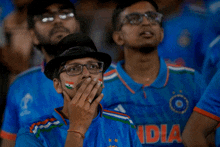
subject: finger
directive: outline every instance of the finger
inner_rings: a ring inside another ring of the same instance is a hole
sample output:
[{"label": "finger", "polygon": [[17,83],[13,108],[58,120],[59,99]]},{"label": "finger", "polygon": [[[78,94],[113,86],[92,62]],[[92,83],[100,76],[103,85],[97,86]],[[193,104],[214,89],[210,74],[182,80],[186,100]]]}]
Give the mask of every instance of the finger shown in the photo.
[{"label": "finger", "polygon": [[89,110],[90,108],[90,106],[91,104],[93,102],[87,99],[84,101],[84,106],[82,106],[86,109],[84,110]]},{"label": "finger", "polygon": [[[97,78],[94,78],[89,84],[83,93],[79,101],[79,103],[80,101],[83,105],[85,101],[88,97],[90,102],[90,99],[91,98],[93,98],[88,96],[92,95],[91,94],[93,90],[93,88],[94,90],[97,84],[97,81],[99,83],[97,80]],[[93,99],[91,99],[92,101]]]},{"label": "finger", "polygon": [[91,105],[90,108],[90,109],[92,112],[96,111],[96,109],[100,102],[103,98],[104,96],[102,92],[94,101]]},{"label": "finger", "polygon": [[91,78],[88,78],[81,83],[79,84],[81,85],[77,91],[74,97],[74,101],[79,101],[80,98],[87,87],[91,80]]},{"label": "finger", "polygon": [[85,101],[87,101],[91,104],[96,96],[99,89],[101,85],[101,83],[102,82],[98,81],[90,93],[87,97]]}]

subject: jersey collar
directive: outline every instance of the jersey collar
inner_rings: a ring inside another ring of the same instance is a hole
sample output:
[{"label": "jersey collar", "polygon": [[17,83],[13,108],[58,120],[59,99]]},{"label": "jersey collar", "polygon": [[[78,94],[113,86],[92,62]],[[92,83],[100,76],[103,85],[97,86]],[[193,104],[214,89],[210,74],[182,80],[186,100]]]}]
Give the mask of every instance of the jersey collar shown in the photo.
[{"label": "jersey collar", "polygon": [[122,67],[122,64],[124,64],[124,60],[120,61],[117,63],[116,72],[118,76],[121,81],[126,87],[127,89],[133,93],[134,93],[140,89],[144,87],[149,87],[160,88],[165,87],[168,81],[169,75],[169,71],[166,64],[164,60],[160,58],[160,66],[159,73],[155,81],[150,85],[145,85],[137,83],[126,73]]},{"label": "jersey collar", "polygon": [[45,73],[44,72],[46,64],[46,61],[44,60],[41,64],[41,72]]},{"label": "jersey collar", "polygon": [[[60,113],[63,108],[64,107],[58,107],[60,108],[55,108],[53,113],[52,114],[56,119],[60,121],[60,123],[64,123],[66,126],[68,124],[68,120],[64,118],[62,114]],[[101,104],[99,104],[98,108],[99,106],[99,113],[96,118],[93,119],[93,121],[95,121],[100,117],[102,117],[103,109]]]}]

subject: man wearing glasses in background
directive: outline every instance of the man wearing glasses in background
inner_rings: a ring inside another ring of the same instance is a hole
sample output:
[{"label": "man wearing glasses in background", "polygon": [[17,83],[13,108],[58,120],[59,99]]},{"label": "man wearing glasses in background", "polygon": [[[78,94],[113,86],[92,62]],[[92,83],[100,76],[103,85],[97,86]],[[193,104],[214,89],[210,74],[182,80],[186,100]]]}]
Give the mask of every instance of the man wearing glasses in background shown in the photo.
[{"label": "man wearing glasses in background", "polygon": [[158,6],[153,0],[140,0],[138,1],[131,1],[118,5],[114,11],[112,16],[113,34],[113,39],[116,43],[118,45],[123,47],[125,60],[118,61],[116,69],[109,71],[104,78],[105,87],[103,91],[105,97],[101,102],[104,108],[109,108],[126,113],[130,116],[136,126],[138,136],[143,146],[171,146],[175,147],[183,146],[181,134],[188,119],[193,110],[194,107],[200,98],[205,86],[198,72],[193,69],[182,67],[167,66],[164,60],[158,56],[157,48],[163,39],[164,35],[163,29],[161,25],[162,19],[162,14],[158,13]]},{"label": "man wearing glasses in background", "polygon": [[74,5],[68,0],[33,0],[28,7],[28,13],[27,11],[28,19],[28,26],[32,37],[33,43],[44,54],[45,61],[40,68],[40,66],[32,68],[31,69],[20,74],[16,79],[11,85],[8,92],[7,99],[7,103],[4,114],[3,124],[1,129],[2,147],[13,147],[15,143],[16,135],[21,127],[41,116],[52,112],[54,108],[62,106],[63,102],[63,99],[61,95],[57,94],[53,86],[53,82],[45,76],[43,72],[45,64],[53,58],[58,55],[60,51],[56,50],[55,46],[62,38],[71,33],[75,33],[80,31],[80,27],[76,17]]},{"label": "man wearing glasses in background", "polygon": [[[49,79],[53,80],[54,87],[58,93],[63,94],[64,102],[63,107],[55,109],[53,113],[43,117],[26,128],[20,129],[16,141],[16,147],[61,147],[65,145],[65,147],[117,147],[142,147],[137,135],[132,122],[127,115],[112,111],[103,109],[99,103],[103,97],[102,91],[103,85],[102,81],[104,73],[111,64],[111,59],[110,55],[98,51],[93,45],[91,46],[87,43],[92,42],[89,37],[79,34],[70,34],[60,41],[58,45],[59,50],[66,50],[61,54],[48,62],[45,68],[45,74]],[[84,46],[74,46],[76,41],[84,42]]]}]

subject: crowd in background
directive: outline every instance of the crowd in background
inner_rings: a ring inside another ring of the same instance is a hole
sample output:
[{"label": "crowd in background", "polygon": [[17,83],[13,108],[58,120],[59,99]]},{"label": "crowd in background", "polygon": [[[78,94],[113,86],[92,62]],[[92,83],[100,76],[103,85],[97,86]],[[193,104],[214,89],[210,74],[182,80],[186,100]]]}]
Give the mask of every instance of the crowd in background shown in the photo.
[{"label": "crowd in background", "polygon": [[[165,34],[163,42],[158,47],[159,55],[164,58],[167,64],[174,64],[178,66],[184,66],[196,69],[198,71],[203,75],[208,85],[212,78],[220,67],[219,58],[220,60],[220,24],[219,26],[220,18],[220,0],[155,0],[159,7],[159,11],[164,15],[162,25]],[[31,38],[27,27],[27,5],[33,0],[0,0],[0,48],[0,74],[0,117],[3,118],[4,109],[6,102],[7,94],[7,90],[18,74],[20,74],[31,67],[39,65],[43,62],[43,56],[41,52],[33,46]],[[98,50],[110,54],[114,63],[115,63],[124,58],[123,49],[115,44],[112,38],[111,16],[114,9],[118,3],[123,2],[123,0],[72,0],[76,8],[76,10],[81,26],[81,30],[92,38]]]}]

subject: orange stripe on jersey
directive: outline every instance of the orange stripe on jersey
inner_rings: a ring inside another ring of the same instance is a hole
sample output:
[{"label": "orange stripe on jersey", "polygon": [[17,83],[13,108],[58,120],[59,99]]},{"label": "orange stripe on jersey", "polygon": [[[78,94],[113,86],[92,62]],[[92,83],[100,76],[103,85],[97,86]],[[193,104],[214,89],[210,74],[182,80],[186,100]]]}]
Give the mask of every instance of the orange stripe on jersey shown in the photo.
[{"label": "orange stripe on jersey", "polygon": [[112,69],[114,70],[111,70],[104,74],[104,76],[108,76],[116,72],[116,69]]},{"label": "orange stripe on jersey", "polygon": [[107,110],[104,109],[105,113],[106,112],[117,114],[127,116],[129,119],[130,117],[129,116],[123,113],[113,111]]},{"label": "orange stripe on jersey", "polygon": [[183,65],[172,64],[170,63],[166,63],[167,66],[178,67],[183,67]]},{"label": "orange stripe on jersey", "polygon": [[1,131],[1,136],[0,134],[1,138],[14,141],[16,140],[16,136],[18,135],[10,133],[9,133],[2,130]]},{"label": "orange stripe on jersey", "polygon": [[131,89],[128,85],[121,77],[117,71],[116,72],[118,76],[121,81],[125,86],[131,93],[135,94],[135,91]]},{"label": "orange stripe on jersey", "polygon": [[220,123],[219,123],[216,128],[216,129],[220,127]]},{"label": "orange stripe on jersey", "polygon": [[220,121],[220,117],[217,116],[208,112],[197,107],[196,106],[193,110],[199,113],[211,118],[215,120]]},{"label": "orange stripe on jersey", "polygon": [[65,124],[66,126],[67,124],[67,123],[62,115],[63,114],[61,114],[55,109],[54,109],[61,117]]},{"label": "orange stripe on jersey", "polygon": [[30,132],[33,133],[32,131],[35,125],[36,126],[43,125],[50,121],[53,121],[57,119],[53,118],[49,118],[51,119],[47,119],[41,122],[33,123],[30,128]]}]

